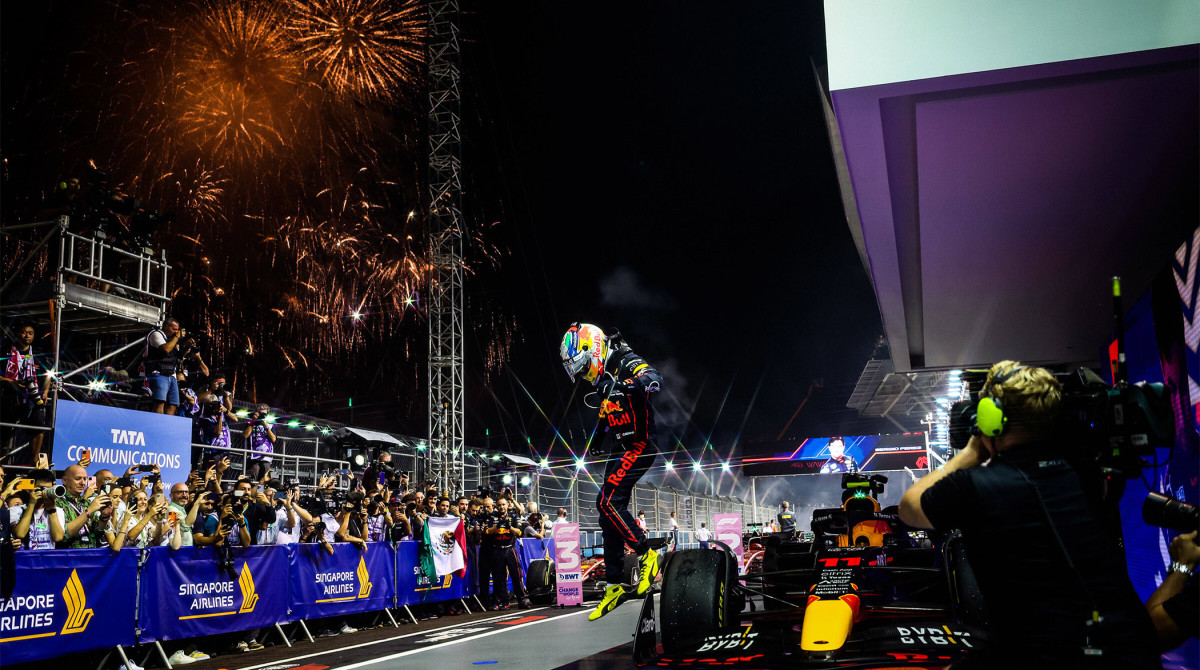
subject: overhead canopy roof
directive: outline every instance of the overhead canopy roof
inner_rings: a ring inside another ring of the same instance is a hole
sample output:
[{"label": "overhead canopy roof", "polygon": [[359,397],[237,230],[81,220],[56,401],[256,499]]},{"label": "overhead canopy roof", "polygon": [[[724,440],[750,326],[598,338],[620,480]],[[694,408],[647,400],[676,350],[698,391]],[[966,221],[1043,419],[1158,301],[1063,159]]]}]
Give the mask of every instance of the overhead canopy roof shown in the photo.
[{"label": "overhead canopy roof", "polygon": [[389,434],[377,431],[359,428],[349,427],[345,427],[333,432],[331,436],[335,438],[342,438],[350,436],[356,437],[368,442],[373,442],[389,444],[393,444],[402,447],[409,447],[407,443]]},{"label": "overhead canopy roof", "polygon": [[1200,151],[1200,2],[1127,3],[1122,0],[983,3],[916,1],[898,5],[880,0],[834,0],[826,3],[830,95],[837,125],[832,131],[851,228],[873,281],[895,371],[980,365],[1007,358],[1036,362],[1100,363],[1112,330],[1110,277],[1123,276],[1126,296],[1138,297],[1196,225]]}]

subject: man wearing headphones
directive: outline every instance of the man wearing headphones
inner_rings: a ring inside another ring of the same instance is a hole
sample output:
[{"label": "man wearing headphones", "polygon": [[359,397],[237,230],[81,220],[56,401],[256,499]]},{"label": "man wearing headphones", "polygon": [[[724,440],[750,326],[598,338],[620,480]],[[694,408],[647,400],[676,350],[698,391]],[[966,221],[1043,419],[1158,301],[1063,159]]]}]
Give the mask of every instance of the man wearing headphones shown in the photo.
[{"label": "man wearing headphones", "polygon": [[979,399],[972,437],[964,448],[942,468],[917,481],[905,492],[900,505],[900,518],[912,527],[960,530],[987,609],[988,643],[971,654],[961,667],[1012,667],[1036,658],[1041,667],[1159,668],[1154,629],[1127,577],[1121,556],[1085,493],[1078,473],[1068,464],[1062,440],[1055,440],[1053,430],[1062,396],[1058,381],[1046,370],[1005,360],[991,367]]}]

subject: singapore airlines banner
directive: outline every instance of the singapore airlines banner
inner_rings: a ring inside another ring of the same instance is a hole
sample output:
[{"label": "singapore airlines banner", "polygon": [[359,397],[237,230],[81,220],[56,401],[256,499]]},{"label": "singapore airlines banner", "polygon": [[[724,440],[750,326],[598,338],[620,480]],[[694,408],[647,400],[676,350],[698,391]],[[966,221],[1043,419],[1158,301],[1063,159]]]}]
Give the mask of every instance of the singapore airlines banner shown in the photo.
[{"label": "singapore airlines banner", "polygon": [[211,547],[189,547],[172,552],[166,547],[151,548],[144,570],[139,615],[142,643],[156,639],[178,639],[265,627],[288,621],[288,552],[274,545],[232,549],[233,565],[223,566],[219,561],[218,552]]},{"label": "singapore airlines banner", "polygon": [[56,551],[19,551],[15,553],[17,574],[16,587],[10,598],[0,598],[0,657],[5,665],[48,658],[64,654],[112,647],[117,644],[130,645],[135,642],[132,622],[135,618],[134,599],[131,595],[136,593],[137,551],[60,550]]},{"label": "singapore airlines banner", "polygon": [[394,571],[396,550],[390,543],[374,542],[368,544],[366,553],[350,543],[335,543],[333,555],[328,554],[317,544],[296,544],[289,547],[289,579],[292,616],[296,618],[318,618],[394,607],[395,586]]},{"label": "singapore airlines banner", "polygon": [[160,467],[162,482],[186,482],[190,466],[191,421],[183,417],[61,400],[56,403],[53,461],[60,468],[79,461],[83,450],[89,450],[91,463],[87,468],[90,474],[106,468],[119,477],[132,465],[152,464]]}]

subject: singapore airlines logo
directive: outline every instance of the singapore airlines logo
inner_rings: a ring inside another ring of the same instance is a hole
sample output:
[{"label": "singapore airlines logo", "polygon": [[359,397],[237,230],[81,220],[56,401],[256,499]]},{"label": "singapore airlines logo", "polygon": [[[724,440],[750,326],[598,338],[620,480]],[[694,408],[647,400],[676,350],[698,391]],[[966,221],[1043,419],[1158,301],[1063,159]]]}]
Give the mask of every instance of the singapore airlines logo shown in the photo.
[{"label": "singapore airlines logo", "polygon": [[62,592],[68,611],[68,616],[61,633],[63,635],[83,632],[86,628],[93,615],[93,610],[86,607],[86,596],[77,573],[74,569]]},{"label": "singapore airlines logo", "polygon": [[364,558],[360,556],[360,561],[356,573],[360,586],[357,598],[368,598],[372,588],[370,580],[370,576],[366,566]]},{"label": "singapore airlines logo", "polygon": [[255,586],[252,575],[249,569],[248,564],[244,563],[239,578],[238,582],[242,595],[242,604],[238,612],[240,614],[245,614],[253,611],[258,600],[258,596],[255,591]]}]

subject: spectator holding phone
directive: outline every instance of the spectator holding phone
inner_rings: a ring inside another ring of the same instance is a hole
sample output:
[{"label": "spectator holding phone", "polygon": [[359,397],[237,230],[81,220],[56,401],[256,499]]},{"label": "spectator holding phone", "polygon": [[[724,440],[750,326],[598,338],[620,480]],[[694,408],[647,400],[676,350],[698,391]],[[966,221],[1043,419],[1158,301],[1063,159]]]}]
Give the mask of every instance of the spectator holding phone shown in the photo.
[{"label": "spectator holding phone", "polygon": [[247,440],[248,448],[255,452],[250,456],[249,465],[246,475],[253,479],[258,479],[269,466],[273,460],[272,456],[274,444],[277,438],[267,420],[270,409],[269,405],[261,403],[256,406],[256,411],[250,416],[250,420],[243,432],[243,437]]},{"label": "spectator holding phone", "polygon": [[140,489],[133,494],[130,510],[118,524],[118,531],[110,542],[110,547],[115,551],[125,546],[134,546],[141,548],[161,544],[164,531],[163,519],[166,514],[167,503],[159,496],[155,496],[152,502],[150,495],[144,489]]},{"label": "spectator holding phone", "polygon": [[21,540],[28,550],[47,550],[56,548],[50,529],[50,516],[57,515],[58,526],[63,528],[66,524],[64,512],[56,506],[56,497],[53,492],[55,477],[50,470],[35,470],[30,473],[35,488],[28,492],[30,500],[12,531],[13,536]]},{"label": "spectator holding phone", "polygon": [[166,528],[164,532],[163,544],[174,549],[182,547],[194,546],[194,539],[193,526],[202,505],[194,503],[188,506],[189,492],[189,486],[184,483],[173,484],[170,490],[170,500],[167,507]]}]

